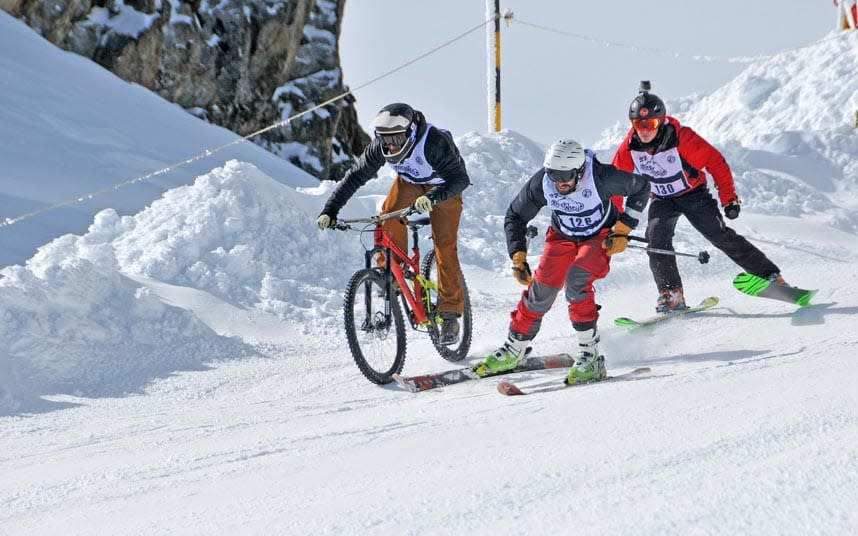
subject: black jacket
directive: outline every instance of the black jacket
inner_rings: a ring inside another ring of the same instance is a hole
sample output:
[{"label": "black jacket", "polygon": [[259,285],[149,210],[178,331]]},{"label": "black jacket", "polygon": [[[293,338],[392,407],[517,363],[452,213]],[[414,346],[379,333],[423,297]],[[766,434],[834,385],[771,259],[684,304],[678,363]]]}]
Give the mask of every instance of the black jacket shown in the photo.
[{"label": "black jacket", "polygon": [[[427,161],[434,169],[444,183],[430,190],[426,195],[436,204],[457,195],[470,185],[469,179],[464,162],[450,134],[435,127],[429,127],[425,148],[425,156]],[[345,174],[331,195],[321,212],[335,218],[341,209],[360,187],[373,177],[386,162],[382,152],[381,142],[374,137],[356,163]],[[423,113],[417,111],[417,121],[418,127],[417,136],[418,140],[426,130],[427,126]]]},{"label": "black jacket", "polygon": [[[621,171],[609,164],[602,164],[594,156],[593,161],[594,180],[599,196],[610,213],[601,229],[610,228],[619,220],[634,229],[640,221],[625,212],[620,213],[610,198],[616,196],[627,197],[626,207],[640,213],[647,205],[650,190],[649,181],[645,176]],[[508,250],[510,257],[517,251],[526,251],[526,226],[547,203],[542,184],[545,169],[541,168],[527,181],[518,194],[512,201],[507,211],[504,224]],[[587,238],[566,236],[556,221],[556,215],[552,213],[552,221],[551,226],[554,230],[570,240],[579,241]]]}]

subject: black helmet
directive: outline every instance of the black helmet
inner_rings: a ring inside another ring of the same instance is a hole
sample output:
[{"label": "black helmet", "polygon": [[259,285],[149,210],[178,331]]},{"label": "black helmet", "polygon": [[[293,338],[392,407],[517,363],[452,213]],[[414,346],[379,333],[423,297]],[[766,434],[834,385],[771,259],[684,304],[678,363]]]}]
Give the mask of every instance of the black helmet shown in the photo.
[{"label": "black helmet", "polygon": [[631,102],[629,109],[629,119],[644,119],[662,117],[666,116],[666,108],[662,100],[656,95],[649,93],[651,86],[650,81],[641,81],[639,89],[639,95]]},{"label": "black helmet", "polygon": [[417,123],[417,112],[409,105],[402,103],[392,103],[382,108],[372,122],[375,137],[380,140],[384,157],[389,163],[394,164],[401,162],[406,156],[414,145],[416,141]]}]

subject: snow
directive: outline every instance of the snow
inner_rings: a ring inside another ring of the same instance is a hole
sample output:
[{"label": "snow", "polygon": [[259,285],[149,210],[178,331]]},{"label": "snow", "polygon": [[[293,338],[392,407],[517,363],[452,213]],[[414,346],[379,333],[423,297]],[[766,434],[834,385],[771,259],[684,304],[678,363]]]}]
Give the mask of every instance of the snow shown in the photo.
[{"label": "snow", "polygon": [[[415,394],[369,384],[353,364],[341,329],[341,295],[350,274],[363,264],[363,247],[356,233],[318,232],[312,222],[332,189],[248,143],[141,184],[0,227],[4,248],[14,244],[23,259],[0,272],[0,534],[507,534],[854,534],[858,528],[858,394],[854,316],[858,311],[856,232],[858,130],[852,127],[858,78],[831,74],[836,61],[855,73],[852,44],[846,36],[754,64],[715,94],[680,98],[678,117],[721,146],[734,168],[744,210],[731,226],[765,250],[793,284],[821,289],[810,308],[742,296],[729,283],[739,269],[683,222],[677,230],[677,250],[712,253],[710,264],[680,258],[689,302],[716,294],[722,301],[714,310],[628,334],[612,326],[612,317],[650,315],[656,297],[645,255],[631,249],[614,259],[610,275],[597,286],[608,371],[618,374],[639,366],[652,367],[651,375],[531,397],[502,399],[491,379]],[[0,48],[16,52],[0,58],[1,217],[9,217],[126,180],[235,138],[74,56],[52,48],[16,20],[0,12]],[[544,147],[513,130],[491,135],[471,133],[457,139],[474,185],[466,191],[460,249],[474,310],[474,360],[501,342],[521,288],[509,275],[501,222],[509,200],[540,164]],[[571,350],[575,345],[563,302],[557,301],[534,344],[538,354]],[[406,375],[456,367],[438,357],[425,337],[409,330]],[[374,214],[390,182],[385,174],[365,186],[343,212],[347,216]],[[516,375],[524,387],[560,381],[561,370]],[[602,160],[609,161],[621,131],[614,126],[599,145]],[[530,261],[536,264],[542,243],[534,239]],[[547,213],[534,220],[544,232]],[[800,108],[801,119],[780,111]]]},{"label": "snow", "polygon": [[4,163],[0,181],[0,213],[4,218],[13,217],[83,195],[83,201],[16,224],[13,232],[0,232],[0,266],[27,261],[39,246],[63,233],[84,233],[99,210],[112,207],[122,214],[134,214],[157,198],[165,189],[193,182],[196,177],[232,159],[252,162],[269,176],[295,187],[316,185],[316,179],[250,142],[239,143],[203,160],[190,163],[146,181],[133,183],[108,195],[88,199],[85,194],[118,184],[182,161],[194,155],[235,141],[237,135],[218,127],[203,128],[203,122],[139,86],[122,81],[94,63],[76,55],[57,51],[22,23],[0,12],[0,49],[11,52],[0,57],[0,94],[4,100],[0,110],[0,162]]},{"label": "snow", "polygon": [[93,25],[105,26],[115,33],[136,38],[143,32],[150,27],[160,18],[160,14],[156,12],[150,15],[138,11],[131,6],[125,4],[124,1],[120,1],[117,6],[111,9],[97,7],[92,10],[89,19],[89,23]]}]

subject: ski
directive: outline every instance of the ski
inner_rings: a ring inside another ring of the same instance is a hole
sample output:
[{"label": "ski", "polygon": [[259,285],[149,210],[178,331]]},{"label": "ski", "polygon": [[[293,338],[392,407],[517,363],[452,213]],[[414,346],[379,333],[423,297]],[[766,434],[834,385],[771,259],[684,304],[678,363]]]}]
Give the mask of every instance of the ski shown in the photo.
[{"label": "ski", "polygon": [[733,281],[733,286],[742,293],[752,296],[768,298],[795,304],[801,307],[807,306],[818,290],[810,290],[784,285],[775,284],[767,279],[743,272],[737,275]]},{"label": "ski", "polygon": [[641,320],[636,320],[626,317],[619,317],[614,320],[615,325],[631,330],[641,327],[650,325],[682,315],[704,311],[713,307],[719,303],[719,298],[712,296],[701,301],[699,305],[685,309],[665,313],[661,313]]},{"label": "ski", "polygon": [[507,380],[503,380],[498,383],[497,388],[501,395],[510,396],[518,396],[549,392],[561,390],[571,387],[596,384],[630,378],[651,372],[650,367],[640,367],[631,371],[614,376],[609,376],[601,381],[576,384],[567,384],[565,382],[526,390],[523,390],[513,383]]},{"label": "ski", "polygon": [[571,355],[564,353],[551,355],[527,357],[523,364],[513,369],[503,372],[495,373],[488,371],[480,376],[472,367],[454,369],[442,372],[417,376],[405,377],[394,373],[393,378],[399,386],[408,391],[414,393],[472,380],[486,378],[501,375],[528,371],[569,367],[574,363],[574,359]]}]

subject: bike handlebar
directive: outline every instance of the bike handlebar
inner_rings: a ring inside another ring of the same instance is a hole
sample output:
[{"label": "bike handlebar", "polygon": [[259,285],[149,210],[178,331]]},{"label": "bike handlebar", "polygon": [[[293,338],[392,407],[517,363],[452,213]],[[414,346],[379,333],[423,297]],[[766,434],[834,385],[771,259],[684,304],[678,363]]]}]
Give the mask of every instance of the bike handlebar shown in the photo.
[{"label": "bike handlebar", "polygon": [[372,216],[352,219],[340,220],[337,221],[335,228],[342,230],[346,230],[351,229],[351,224],[361,223],[376,224],[386,221],[395,219],[404,218],[418,212],[414,206],[410,206],[399,210],[385,214],[374,215]]}]

